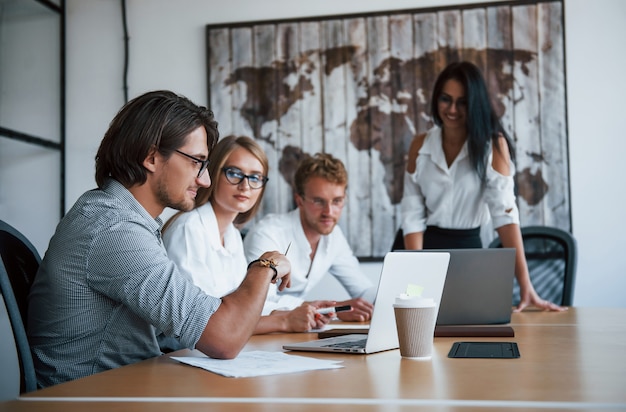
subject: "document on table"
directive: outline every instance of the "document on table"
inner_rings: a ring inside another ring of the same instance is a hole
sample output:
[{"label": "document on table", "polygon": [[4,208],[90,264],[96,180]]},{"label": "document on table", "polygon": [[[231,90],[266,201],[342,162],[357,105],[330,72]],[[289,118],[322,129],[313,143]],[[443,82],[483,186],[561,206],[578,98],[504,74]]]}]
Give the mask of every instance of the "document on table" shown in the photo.
[{"label": "document on table", "polygon": [[207,357],[171,357],[171,359],[193,366],[198,367],[223,376],[230,377],[250,377],[299,372],[313,370],[331,369],[342,368],[341,361],[317,359],[294,355],[289,355],[282,352],[254,351],[242,352],[234,359],[227,360],[215,359]]}]

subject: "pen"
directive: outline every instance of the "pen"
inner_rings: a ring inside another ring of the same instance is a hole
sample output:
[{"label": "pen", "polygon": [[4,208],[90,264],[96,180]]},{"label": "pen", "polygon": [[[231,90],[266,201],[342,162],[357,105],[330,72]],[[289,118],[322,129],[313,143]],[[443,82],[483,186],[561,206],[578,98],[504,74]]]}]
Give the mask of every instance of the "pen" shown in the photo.
[{"label": "pen", "polygon": [[321,308],[316,310],[318,314],[324,315],[335,312],[334,313],[346,311],[349,311],[353,308],[349,305],[345,305],[343,306]]},{"label": "pen", "polygon": [[[288,251],[289,251],[290,245],[291,247],[291,242],[290,242],[287,247],[286,252],[285,250],[284,256],[286,256]],[[274,280],[273,278],[272,280]]]}]

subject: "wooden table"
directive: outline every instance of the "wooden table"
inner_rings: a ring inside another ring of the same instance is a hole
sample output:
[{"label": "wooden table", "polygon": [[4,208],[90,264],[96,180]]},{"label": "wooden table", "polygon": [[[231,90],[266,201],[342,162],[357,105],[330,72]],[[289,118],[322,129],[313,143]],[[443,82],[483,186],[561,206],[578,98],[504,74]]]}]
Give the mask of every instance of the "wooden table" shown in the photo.
[{"label": "wooden table", "polygon": [[[298,352],[300,356],[343,360],[344,368],[252,378],[228,378],[176,362],[166,355],[27,394],[19,400],[0,404],[0,411],[75,410],[140,410],[285,411],[353,411],[435,411],[524,410],[626,410],[626,308],[572,308],[566,313],[526,312],[513,315],[511,325],[515,331],[515,338],[436,338],[432,361],[403,360],[397,350],[368,355],[317,354]],[[520,359],[449,359],[447,355],[453,343],[460,340],[483,341],[517,341],[521,355]],[[284,343],[317,338],[315,334],[276,334],[253,337],[244,350],[279,351]],[[179,356],[203,356],[199,352],[186,350],[173,353]]]}]

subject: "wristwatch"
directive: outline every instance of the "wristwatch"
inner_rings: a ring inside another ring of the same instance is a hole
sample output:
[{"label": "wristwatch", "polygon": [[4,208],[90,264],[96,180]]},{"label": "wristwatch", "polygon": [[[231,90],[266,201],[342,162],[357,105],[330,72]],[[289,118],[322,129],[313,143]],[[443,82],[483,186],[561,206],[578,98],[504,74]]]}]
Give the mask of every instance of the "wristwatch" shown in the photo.
[{"label": "wristwatch", "polygon": [[262,259],[257,259],[253,261],[248,265],[248,269],[255,263],[259,263],[261,267],[271,268],[274,272],[274,276],[273,274],[272,281],[274,281],[278,277],[278,273],[276,267],[279,264],[272,259],[268,259],[260,258]]}]

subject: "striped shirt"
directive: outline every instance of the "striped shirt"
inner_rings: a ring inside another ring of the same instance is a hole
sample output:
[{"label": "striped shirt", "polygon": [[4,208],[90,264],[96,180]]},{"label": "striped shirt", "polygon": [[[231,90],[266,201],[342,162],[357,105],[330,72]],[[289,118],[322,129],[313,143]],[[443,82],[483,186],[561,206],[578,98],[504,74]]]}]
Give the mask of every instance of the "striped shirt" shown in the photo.
[{"label": "striped shirt", "polygon": [[161,220],[152,218],[127,189],[112,179],[102,188],[84,193],[59,224],[46,252],[30,292],[27,328],[39,386],[44,387],[71,380],[159,355],[160,351],[156,337],[158,333],[178,338],[184,347],[194,347],[212,315],[222,303],[220,299],[206,295],[187,278],[179,273],[174,263],[168,258],[160,237]]}]

